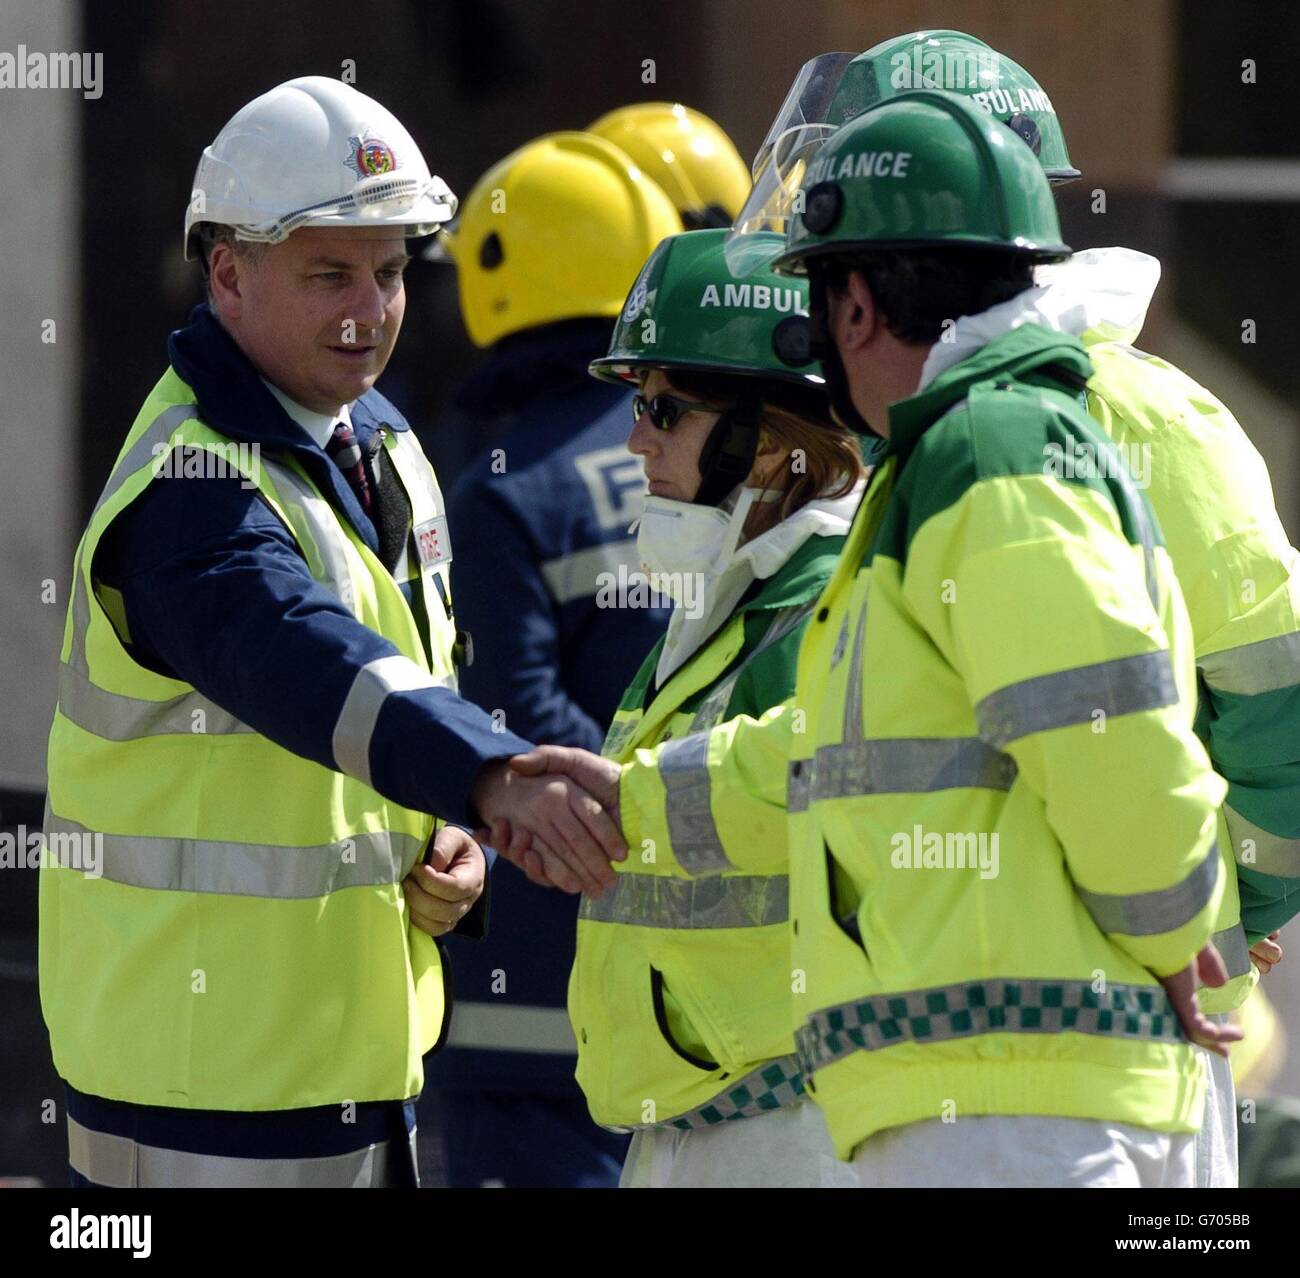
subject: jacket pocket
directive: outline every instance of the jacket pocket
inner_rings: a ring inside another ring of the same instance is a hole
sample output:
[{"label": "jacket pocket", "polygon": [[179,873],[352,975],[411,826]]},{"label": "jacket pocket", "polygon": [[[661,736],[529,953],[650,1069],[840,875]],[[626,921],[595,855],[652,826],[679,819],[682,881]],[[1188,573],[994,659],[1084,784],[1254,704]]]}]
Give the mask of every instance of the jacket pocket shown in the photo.
[{"label": "jacket pocket", "polygon": [[868,952],[862,937],[856,908],[849,909],[841,904],[840,897],[836,882],[836,862],[828,842],[824,840],[824,864],[826,879],[826,897],[830,914],[837,927],[865,956]]},{"label": "jacket pocket", "polygon": [[721,1068],[717,1062],[703,1058],[690,1052],[676,1041],[671,1031],[666,1013],[663,990],[663,973],[652,966],[649,968],[652,1000],[655,1019],[660,1035],[672,1051],[680,1058],[696,1068],[709,1072],[715,1071]]}]

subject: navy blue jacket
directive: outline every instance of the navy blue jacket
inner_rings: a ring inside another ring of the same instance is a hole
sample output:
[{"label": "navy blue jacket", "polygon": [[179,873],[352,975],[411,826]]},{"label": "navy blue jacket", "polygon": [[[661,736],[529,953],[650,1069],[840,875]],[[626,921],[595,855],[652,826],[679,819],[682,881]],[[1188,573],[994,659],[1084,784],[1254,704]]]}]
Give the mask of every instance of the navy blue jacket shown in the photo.
[{"label": "navy blue jacket", "polygon": [[[335,596],[313,580],[293,538],[262,498],[235,478],[155,478],[102,536],[93,567],[96,582],[120,591],[129,636],[123,636],[134,658],[150,668],[188,683],[278,745],[333,768],[332,730],[357,671],[373,660],[398,653],[394,644],[360,624]],[[370,751],[373,787],[397,803],[463,824],[479,823],[468,797],[474,778],[484,762],[528,749],[529,742],[495,728],[483,711],[444,688],[390,694],[381,708]],[[402,1138],[415,1119],[413,1103],[359,1103],[355,1130],[340,1138],[337,1106],[247,1116],[139,1107],[70,1092],[70,1111],[86,1126],[178,1148],[251,1157],[327,1155],[375,1139]],[[167,344],[172,368],[194,390],[202,419],[232,440],[258,444],[266,455],[292,455],[299,459],[322,492],[372,549],[379,550],[377,533],[338,468],[287,415],[206,305]],[[351,405],[351,418],[362,446],[382,423],[395,430],[410,429],[402,415],[374,390]],[[483,935],[487,892],[460,925],[467,935]]]},{"label": "navy blue jacket", "polygon": [[[486,709],[503,711],[505,726],[530,740],[579,746],[597,752],[627,684],[667,624],[668,610],[596,606],[598,574],[638,565],[629,525],[639,514],[645,483],[641,461],[625,449],[632,422],[628,392],[589,377],[587,365],[607,350],[611,325],[583,319],[537,329],[503,340],[458,395],[457,406],[491,445],[460,477],[448,503],[455,548],[451,577],[458,622],[474,635],[475,662],[461,674],[462,691]],[[456,998],[493,1011],[517,1005],[563,1010],[575,945],[577,898],[531,885],[513,866],[494,869],[491,938],[474,947],[449,938]],[[448,1087],[573,1092],[574,1054],[475,1048],[461,1044],[477,1039],[471,1008],[453,1025],[448,1046],[431,1064],[430,1076]],[[529,1034],[527,1021],[508,1040]],[[562,1032],[563,1012],[551,1018]]]},{"label": "navy blue jacket", "polygon": [[[151,669],[184,680],[258,732],[295,753],[333,769],[332,733],[352,682],[363,665],[398,652],[393,643],[359,623],[338,598],[314,580],[293,538],[260,495],[234,478],[158,478],[122,513],[101,539],[93,568],[96,580],[121,592],[132,656]],[[526,739],[498,730],[485,712],[446,688],[390,693],[380,711],[370,750],[372,786],[393,801],[466,826],[478,823],[468,795],[483,763],[530,748]],[[171,334],[168,347],[171,366],[194,391],[202,419],[232,440],[259,444],[265,455],[292,455],[298,459],[333,506],[377,552],[377,533],[338,468],[285,412],[207,306],[199,306],[188,327]],[[352,422],[362,445],[381,424],[402,432],[410,426],[383,396],[372,390],[351,405]]]}]

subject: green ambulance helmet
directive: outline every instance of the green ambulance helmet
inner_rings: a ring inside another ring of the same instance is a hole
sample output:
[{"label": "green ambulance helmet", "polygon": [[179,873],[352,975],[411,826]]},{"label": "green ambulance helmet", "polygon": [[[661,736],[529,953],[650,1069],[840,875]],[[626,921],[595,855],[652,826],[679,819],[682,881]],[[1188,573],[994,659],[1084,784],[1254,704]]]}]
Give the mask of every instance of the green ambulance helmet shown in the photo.
[{"label": "green ambulance helmet", "polygon": [[726,228],[681,232],[662,241],[647,261],[633,286],[614,329],[608,354],[590,365],[590,373],[604,380],[636,384],[640,369],[680,370],[735,378],[734,402],[719,418],[702,448],[698,464],[701,482],[693,504],[716,506],[748,476],[758,446],[764,403],[781,403],[808,418],[830,420],[821,371],[811,351],[806,280],[774,275],[770,264],[786,248],[783,237],[769,233],[753,236],[746,250],[746,272],[739,278],[728,266],[725,252]]},{"label": "green ambulance helmet", "polygon": [[799,71],[752,164],[753,188],[735,223],[729,253],[741,252],[736,243],[749,233],[763,230],[784,232],[794,197],[810,160],[839,128],[881,102],[924,88],[958,92],[1024,140],[1053,184],[1067,182],[1080,175],[1071,163],[1058,117],[1047,94],[1021,66],[971,35],[951,30],[925,30],[891,38],[859,54],[829,53],[810,59]]},{"label": "green ambulance helmet", "polygon": [[1040,261],[1060,260],[1071,252],[1062,240],[1054,201],[1045,174],[1031,153],[999,122],[960,94],[922,89],[875,103],[836,131],[808,165],[788,227],[786,251],[771,264],[779,272],[805,272],[808,259],[858,250],[942,247],[1007,250]]},{"label": "green ambulance helmet", "polygon": [[916,32],[884,41],[849,61],[829,107],[829,122],[842,125],[875,104],[917,89],[938,89],[959,93],[1005,124],[1027,144],[1052,182],[1066,182],[1080,175],[1071,163],[1059,120],[1048,96],[1025,68],[971,35],[949,30]]},{"label": "green ambulance helmet", "polygon": [[748,246],[749,270],[739,279],[730,270],[724,255],[726,228],[678,233],[663,240],[645,263],[616,322],[608,354],[590,364],[590,373],[607,381],[635,382],[638,369],[663,368],[760,378],[820,387],[822,376],[808,348],[808,289],[806,281],[774,274],[770,264],[786,250],[783,237],[768,232],[754,237]]}]

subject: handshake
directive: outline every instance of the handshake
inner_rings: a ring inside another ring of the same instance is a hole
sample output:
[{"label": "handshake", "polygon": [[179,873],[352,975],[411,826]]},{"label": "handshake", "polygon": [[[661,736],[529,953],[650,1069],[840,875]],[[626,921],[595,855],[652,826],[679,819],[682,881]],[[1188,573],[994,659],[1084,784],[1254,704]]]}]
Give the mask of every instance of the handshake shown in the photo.
[{"label": "handshake", "polygon": [[598,896],[617,881],[610,862],[624,860],[628,850],[620,829],[618,809],[620,766],[613,761],[578,748],[546,745],[507,760],[495,760],[480,769],[472,794],[472,803],[485,824],[474,836],[482,843],[488,843],[538,885]]}]

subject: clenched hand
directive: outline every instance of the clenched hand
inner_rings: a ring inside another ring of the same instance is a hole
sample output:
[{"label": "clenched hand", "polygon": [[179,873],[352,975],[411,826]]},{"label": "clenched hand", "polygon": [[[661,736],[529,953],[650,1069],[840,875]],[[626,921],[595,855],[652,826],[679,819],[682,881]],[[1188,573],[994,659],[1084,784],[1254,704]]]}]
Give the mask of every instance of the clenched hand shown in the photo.
[{"label": "clenched hand", "polygon": [[415,926],[434,937],[450,932],[472,907],[483,891],[486,872],[486,861],[482,850],[472,837],[460,828],[447,826],[436,833],[427,862],[416,865],[401,885]]}]

